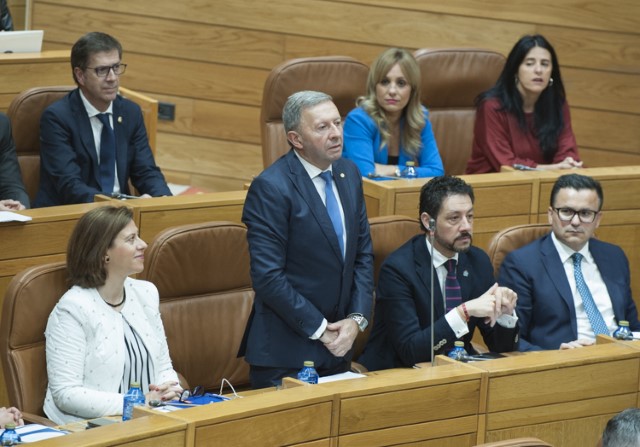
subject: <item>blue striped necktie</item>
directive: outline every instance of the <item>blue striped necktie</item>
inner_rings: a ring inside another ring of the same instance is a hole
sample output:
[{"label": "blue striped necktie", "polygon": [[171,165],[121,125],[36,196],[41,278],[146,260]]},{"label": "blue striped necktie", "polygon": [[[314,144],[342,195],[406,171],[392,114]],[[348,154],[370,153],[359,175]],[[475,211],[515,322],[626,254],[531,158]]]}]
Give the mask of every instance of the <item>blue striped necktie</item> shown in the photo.
[{"label": "blue striped necktie", "polygon": [[343,230],[342,219],[339,207],[332,185],[332,180],[331,171],[325,171],[320,174],[320,176],[325,182],[326,205],[327,211],[331,220],[338,239],[339,244],[342,256],[344,257],[345,250],[344,252]]},{"label": "blue striped necktie", "polygon": [[458,306],[462,303],[461,290],[460,285],[457,279],[456,270],[456,259],[449,259],[446,264],[447,272],[445,283],[446,312],[448,312]]},{"label": "blue striped necktie", "polygon": [[115,153],[116,151],[115,136],[109,120],[109,114],[106,113],[102,113],[95,116],[102,122],[103,126],[101,134],[100,147],[100,160],[99,164],[100,180],[102,191],[107,194],[111,194],[114,190],[115,178]]},{"label": "blue striped necktie", "polygon": [[574,273],[577,289],[582,299],[585,312],[587,315],[595,335],[604,334],[609,336],[609,331],[603,318],[595,303],[591,293],[584,279],[581,269],[581,263],[583,255],[579,253],[574,253],[572,256],[573,259]]}]

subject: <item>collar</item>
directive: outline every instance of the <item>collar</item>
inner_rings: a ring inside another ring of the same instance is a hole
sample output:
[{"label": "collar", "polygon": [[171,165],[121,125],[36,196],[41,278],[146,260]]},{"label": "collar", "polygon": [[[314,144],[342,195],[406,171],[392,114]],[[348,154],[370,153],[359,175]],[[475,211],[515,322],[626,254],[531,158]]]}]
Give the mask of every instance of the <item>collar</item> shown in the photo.
[{"label": "collar", "polygon": [[87,113],[90,118],[96,116],[101,113],[113,114],[113,102],[111,102],[108,108],[104,113],[95,108],[84,95],[81,89],[78,88],[79,93],[83,104]]},{"label": "collar", "polygon": [[[316,166],[310,163],[298,154],[298,153],[294,148],[293,151],[295,155],[301,163],[308,174],[312,179],[319,176],[325,170],[322,170]],[[332,167],[331,164],[327,170],[332,173]]]},{"label": "collar", "polygon": [[[551,232],[552,241],[560,257],[560,259],[563,264],[576,252],[572,249],[563,243],[556,237],[555,233]],[[590,263],[594,263],[593,258],[589,250],[589,240],[578,253],[582,254],[584,260]]]},{"label": "collar", "polygon": [[[455,253],[454,257],[449,258],[441,253],[434,247],[433,253],[433,257],[432,262],[435,268],[438,268],[442,266],[450,259],[455,259],[458,266],[459,262],[459,253]],[[428,236],[425,235],[425,239],[427,247],[428,252],[431,253],[431,244],[429,240]]]}]

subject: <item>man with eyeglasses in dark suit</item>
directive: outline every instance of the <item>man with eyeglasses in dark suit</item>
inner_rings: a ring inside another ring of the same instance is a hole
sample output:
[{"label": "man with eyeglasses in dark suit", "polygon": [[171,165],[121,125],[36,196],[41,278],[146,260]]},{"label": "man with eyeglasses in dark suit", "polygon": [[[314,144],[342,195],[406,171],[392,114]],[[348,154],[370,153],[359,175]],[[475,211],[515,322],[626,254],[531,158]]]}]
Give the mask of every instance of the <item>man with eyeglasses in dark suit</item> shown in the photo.
[{"label": "man with eyeglasses in dark suit", "polygon": [[96,194],[131,194],[128,183],[129,179],[143,197],[171,195],[163,175],[155,163],[148,139],[141,110],[138,105],[118,95],[119,78],[125,71],[127,65],[122,63],[122,46],[114,37],[98,32],[91,32],[81,37],[74,45],[71,52],[71,63],[73,76],[78,88],[47,108],[42,115],[40,128],[41,142],[41,171],[40,186],[35,201],[36,207],[92,202]]},{"label": "man with eyeglasses in dark suit", "polygon": [[577,348],[594,344],[597,334],[611,334],[622,320],[628,321],[632,331],[640,330],[636,306],[631,296],[629,263],[622,249],[618,246],[595,239],[593,235],[602,217],[603,193],[600,183],[591,177],[575,174],[569,174],[559,177],[552,188],[548,218],[551,225],[551,233],[509,254],[502,263],[498,279],[501,284],[514,290],[518,295],[517,313],[520,325],[519,351]]}]

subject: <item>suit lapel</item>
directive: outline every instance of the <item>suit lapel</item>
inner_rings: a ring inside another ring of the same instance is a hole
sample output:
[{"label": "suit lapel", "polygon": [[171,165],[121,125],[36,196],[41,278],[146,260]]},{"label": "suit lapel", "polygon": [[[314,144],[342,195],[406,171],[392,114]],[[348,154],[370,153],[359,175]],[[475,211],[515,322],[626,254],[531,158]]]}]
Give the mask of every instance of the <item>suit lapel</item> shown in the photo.
[{"label": "suit lapel", "polygon": [[341,159],[333,163],[332,169],[334,181],[337,188],[340,201],[343,209],[345,224],[346,238],[345,255],[352,252],[354,250],[350,250],[350,246],[356,243],[357,239],[356,234],[357,222],[346,217],[356,215],[354,208],[355,206],[355,201],[353,197],[353,192],[352,183],[353,179],[349,178],[348,174],[345,170]]},{"label": "suit lapel", "polygon": [[554,245],[550,233],[541,240],[541,261],[543,266],[558,292],[562,302],[566,305],[569,310],[571,323],[574,334],[577,338],[577,326],[574,301],[570,286],[562,263],[559,255]]},{"label": "suit lapel", "polygon": [[122,115],[121,100],[119,96],[117,96],[113,103],[112,111],[113,125],[116,142],[116,167],[121,191],[127,191],[127,184],[128,176],[126,172],[127,160],[127,145],[124,118]]},{"label": "suit lapel", "polygon": [[[414,256],[417,276],[420,278],[426,292],[426,296],[431,297],[431,276],[432,262],[430,254],[427,248],[426,242],[424,238],[416,238],[414,241]],[[444,303],[442,291],[437,274],[434,270],[433,279],[433,294],[435,315],[434,316],[434,321],[436,320],[445,314]]]},{"label": "suit lapel", "polygon": [[468,259],[467,255],[464,253],[459,253],[458,258],[458,264],[456,273],[459,284],[460,284],[462,301],[467,301],[472,298],[477,298],[475,297],[470,297],[471,293],[473,281],[473,278],[471,277]]},{"label": "suit lapel", "polygon": [[335,255],[339,258],[341,262],[344,262],[343,257],[338,242],[337,236],[325,207],[312,180],[305,169],[297,158],[292,149],[287,155],[287,161],[289,165],[292,184],[307,204],[311,212],[325,236]]},{"label": "suit lapel", "polygon": [[622,277],[620,267],[623,263],[616,260],[608,259],[604,252],[598,248],[598,242],[592,239],[589,244],[589,250],[592,255],[607,289],[612,305],[613,310],[617,321],[626,319],[624,304],[623,300],[619,299],[626,295],[626,292],[622,290],[615,280],[616,277]]},{"label": "suit lapel", "polygon": [[99,161],[97,155],[97,151],[94,138],[92,125],[79,93],[79,89],[75,89],[70,96],[70,106],[74,116],[74,120],[77,126],[82,144],[83,147],[92,161],[95,182],[100,186],[99,169]]}]

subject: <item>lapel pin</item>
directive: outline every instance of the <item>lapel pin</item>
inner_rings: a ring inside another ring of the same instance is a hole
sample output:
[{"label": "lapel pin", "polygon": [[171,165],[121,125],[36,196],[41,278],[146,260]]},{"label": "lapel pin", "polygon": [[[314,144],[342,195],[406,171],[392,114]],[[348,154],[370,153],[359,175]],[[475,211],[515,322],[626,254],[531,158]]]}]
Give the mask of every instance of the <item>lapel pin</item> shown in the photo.
[{"label": "lapel pin", "polygon": [[344,178],[345,176],[345,174],[341,172],[340,174],[339,174],[341,178]]},{"label": "lapel pin", "polygon": [[122,117],[123,116],[118,116],[117,121],[119,121],[117,122],[121,124],[123,120]]},{"label": "lapel pin", "polygon": [[470,276],[469,275],[468,271],[466,270],[463,271],[463,276],[466,277]]}]

